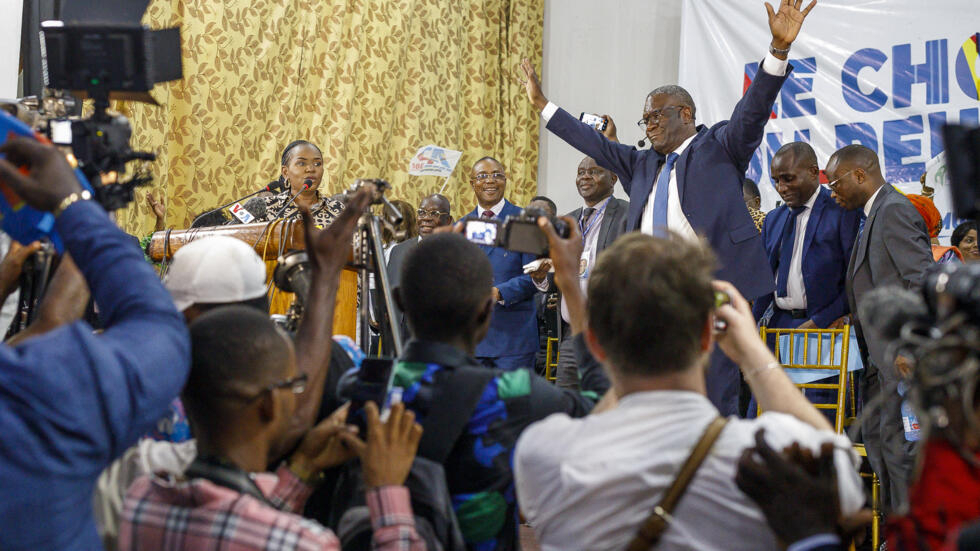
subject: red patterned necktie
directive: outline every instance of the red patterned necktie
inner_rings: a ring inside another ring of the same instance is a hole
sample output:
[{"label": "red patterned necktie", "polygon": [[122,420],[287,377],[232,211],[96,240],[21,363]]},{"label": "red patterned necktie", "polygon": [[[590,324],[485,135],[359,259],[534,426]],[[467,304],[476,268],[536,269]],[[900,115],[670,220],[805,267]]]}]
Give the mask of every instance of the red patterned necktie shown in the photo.
[{"label": "red patterned necktie", "polygon": [[494,218],[494,214],[493,212],[489,210],[485,210],[482,214],[482,218],[491,219],[489,218]]}]

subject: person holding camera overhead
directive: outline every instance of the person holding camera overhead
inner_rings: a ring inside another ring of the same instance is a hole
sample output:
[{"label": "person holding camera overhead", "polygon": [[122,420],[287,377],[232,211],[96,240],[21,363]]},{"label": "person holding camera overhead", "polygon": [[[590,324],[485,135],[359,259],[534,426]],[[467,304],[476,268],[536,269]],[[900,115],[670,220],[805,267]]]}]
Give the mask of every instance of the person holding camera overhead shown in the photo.
[{"label": "person holding camera overhead", "polygon": [[[773,292],[775,287],[759,233],[745,206],[741,191],[746,169],[761,140],[777,95],[792,69],[787,61],[790,49],[816,0],[804,6],[802,0],[782,0],[776,10],[766,2],[771,38],[769,50],[741,100],[736,104],[730,119],[709,127],[695,124],[696,107],[690,92],[677,85],[660,86],[647,95],[638,124],[653,147],[644,151],[615,141],[616,128],[610,119],[603,135],[552,103],[544,95],[537,75],[528,58],[521,63],[527,97],[547,123],[547,129],[596,161],[598,165],[615,172],[631,199],[626,231],[641,231],[649,235],[662,235],[665,228],[689,238],[704,234],[719,258],[718,278],[732,282],[749,301]],[[738,406],[739,377],[737,367],[715,349],[708,374],[708,396],[722,414],[735,414]]]},{"label": "person holding camera overhead", "polygon": [[[338,201],[320,195],[319,188],[323,175],[323,160],[321,150],[314,144],[305,140],[292,141],[284,150],[281,159],[281,172],[280,181],[286,186],[280,193],[266,197],[266,216],[254,222],[272,222],[283,211],[279,218],[285,219],[298,216],[298,205],[303,205],[310,209],[315,223],[320,228],[328,226],[344,210],[344,205]],[[304,190],[307,181],[309,181],[309,188]]]},{"label": "person holding camera overhead", "polygon": [[[523,266],[535,260],[534,255],[519,253],[488,245],[479,245],[491,261],[494,278],[493,296],[496,302],[489,330],[484,339],[476,346],[475,357],[486,366],[507,370],[533,366],[538,345],[536,317],[533,298],[537,290],[530,276],[523,273]],[[504,198],[507,183],[504,168],[500,162],[491,157],[484,157],[475,163],[472,169],[470,181],[477,199],[478,207],[467,215],[472,218],[504,220],[507,216],[520,215],[522,209]]]}]

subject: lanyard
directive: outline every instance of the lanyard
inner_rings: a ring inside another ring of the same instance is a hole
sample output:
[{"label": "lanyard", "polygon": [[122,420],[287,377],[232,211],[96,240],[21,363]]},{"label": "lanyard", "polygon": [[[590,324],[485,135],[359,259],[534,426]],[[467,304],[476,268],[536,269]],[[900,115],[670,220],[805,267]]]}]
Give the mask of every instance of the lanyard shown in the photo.
[{"label": "lanyard", "polygon": [[587,226],[583,228],[581,217],[579,220],[579,227],[582,234],[583,245],[585,244],[589,231],[594,227],[596,222],[604,211],[608,205],[609,201],[613,198],[609,197],[605,202],[602,207],[594,212],[590,218],[590,222]]}]

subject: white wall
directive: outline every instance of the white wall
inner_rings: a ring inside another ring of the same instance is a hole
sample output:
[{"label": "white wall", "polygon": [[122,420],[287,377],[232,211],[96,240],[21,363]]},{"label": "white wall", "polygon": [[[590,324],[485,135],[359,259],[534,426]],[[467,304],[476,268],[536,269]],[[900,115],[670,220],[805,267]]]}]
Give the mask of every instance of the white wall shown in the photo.
[{"label": "white wall", "polygon": [[19,69],[19,59],[23,0],[0,0],[0,24],[0,98],[12,99],[17,97],[17,89]]},{"label": "white wall", "polygon": [[[577,117],[582,111],[610,115],[616,123],[620,140],[624,143],[634,143],[644,136],[634,123],[641,118],[643,103],[647,94],[658,85],[677,83],[680,36],[681,0],[545,0],[544,43],[542,77],[544,92],[549,99]],[[576,169],[583,155],[547,131],[542,120],[538,177],[538,193],[552,198],[558,205],[561,214],[582,206],[574,184]],[[622,188],[617,184],[617,196],[625,198]]]}]

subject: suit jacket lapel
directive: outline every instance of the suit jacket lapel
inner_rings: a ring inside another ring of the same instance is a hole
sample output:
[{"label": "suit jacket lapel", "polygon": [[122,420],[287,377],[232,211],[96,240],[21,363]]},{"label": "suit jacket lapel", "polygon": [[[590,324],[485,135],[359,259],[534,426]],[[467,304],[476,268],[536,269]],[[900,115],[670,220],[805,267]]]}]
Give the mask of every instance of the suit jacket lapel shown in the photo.
[{"label": "suit jacket lapel", "polygon": [[618,208],[618,203],[614,197],[610,196],[608,199],[607,205],[603,214],[603,218],[599,228],[599,233],[596,242],[596,251],[604,249],[606,245],[605,242],[608,236],[610,227],[612,223]]},{"label": "suit jacket lapel", "polygon": [[686,172],[687,164],[690,160],[691,152],[696,146],[703,133],[708,129],[703,125],[699,125],[697,134],[677,160],[675,164],[678,197],[679,203],[683,205],[683,200],[686,188]]},{"label": "suit jacket lapel", "polygon": [[891,191],[891,185],[887,183],[882,186],[881,191],[875,199],[869,214],[866,220],[858,242],[855,248],[857,252],[851,273],[855,273],[867,257],[868,241],[876,215],[881,205],[887,198]]},{"label": "suit jacket lapel", "polygon": [[779,206],[779,212],[773,214],[778,214],[778,219],[774,225],[773,231],[776,238],[775,245],[769,255],[771,267],[774,272],[777,270],[780,261],[779,254],[781,249],[783,236],[790,219],[790,212],[788,207]]},{"label": "suit jacket lapel", "polygon": [[806,225],[801,259],[805,259],[809,248],[813,241],[821,218],[827,205],[826,201],[829,200],[824,194],[826,190],[821,186],[818,196],[813,206]]}]

